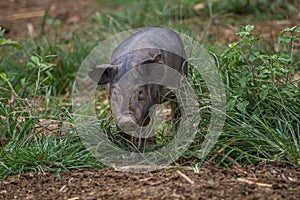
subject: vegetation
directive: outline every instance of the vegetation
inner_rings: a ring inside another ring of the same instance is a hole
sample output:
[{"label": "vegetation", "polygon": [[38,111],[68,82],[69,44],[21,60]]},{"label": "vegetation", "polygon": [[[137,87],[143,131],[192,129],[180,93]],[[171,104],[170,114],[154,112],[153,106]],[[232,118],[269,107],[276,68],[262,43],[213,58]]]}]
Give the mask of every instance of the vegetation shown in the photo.
[{"label": "vegetation", "polygon": [[[51,170],[58,171],[83,167],[94,168],[103,167],[96,160],[85,148],[79,138],[68,124],[72,124],[70,93],[76,72],[86,56],[95,45],[110,35],[132,28],[157,25],[166,26],[185,33],[204,42],[214,56],[225,85],[227,94],[227,119],[222,133],[217,144],[207,159],[226,165],[239,164],[254,164],[261,161],[270,162],[281,161],[296,165],[300,165],[300,93],[299,89],[300,81],[294,77],[300,66],[299,50],[295,44],[299,44],[300,38],[300,27],[293,27],[282,30],[279,36],[280,48],[273,48],[266,44],[264,38],[253,33],[254,25],[242,26],[237,34],[240,39],[231,43],[228,48],[225,44],[215,44],[208,42],[208,30],[211,25],[212,19],[218,17],[233,13],[246,16],[251,15],[259,16],[263,19],[270,17],[282,18],[290,13],[282,13],[282,8],[288,7],[288,12],[293,13],[296,8],[292,5],[299,1],[272,1],[270,13],[264,13],[262,8],[269,6],[270,1],[224,1],[220,4],[215,1],[205,1],[207,6],[202,10],[192,11],[198,1],[180,1],[176,3],[167,0],[153,1],[127,1],[114,1],[114,4],[121,5],[121,10],[104,10],[101,14],[97,11],[92,17],[90,23],[74,32],[71,36],[62,40],[43,34],[36,38],[28,38],[18,43],[4,37],[4,30],[0,30],[0,131],[0,177],[22,173],[30,170],[37,171]],[[196,165],[203,161],[197,160],[197,152],[203,136],[207,130],[199,129],[199,135],[191,147],[182,157],[181,162],[192,160],[192,164]],[[103,112],[99,118],[105,122],[102,126],[110,126],[107,119],[109,110],[108,106],[103,106]],[[193,82],[203,82],[200,76],[192,75]],[[199,29],[199,20],[204,16],[205,24]],[[209,116],[204,115],[204,127],[209,121]],[[52,120],[46,125],[42,123],[41,119]],[[159,142],[165,143],[162,135]],[[109,5],[111,1],[100,2]],[[53,123],[55,128],[49,127]],[[187,24],[186,19],[190,20]]]},{"label": "vegetation", "polygon": [[254,26],[241,27],[241,31],[237,34],[241,35],[241,40],[231,45],[220,57],[220,69],[223,73],[228,93],[227,113],[228,117],[224,130],[220,144],[228,146],[223,155],[230,156],[240,163],[251,163],[262,160],[271,161],[276,161],[278,160],[295,164],[299,164],[300,142],[299,122],[300,104],[299,81],[293,80],[291,76],[296,66],[299,66],[299,61],[293,60],[293,43],[300,38],[300,28],[295,27],[283,30],[280,34],[280,42],[282,51],[269,55],[265,54],[254,46],[261,39],[251,32]]}]

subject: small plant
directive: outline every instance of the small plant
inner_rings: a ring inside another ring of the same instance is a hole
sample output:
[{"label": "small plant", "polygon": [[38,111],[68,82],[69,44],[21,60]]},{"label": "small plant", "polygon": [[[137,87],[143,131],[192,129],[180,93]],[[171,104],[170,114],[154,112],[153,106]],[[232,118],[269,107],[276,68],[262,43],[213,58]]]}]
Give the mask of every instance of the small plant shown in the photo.
[{"label": "small plant", "polygon": [[[249,25],[241,28],[237,34],[241,37],[240,41],[231,44],[229,48],[220,56],[221,66],[221,70],[224,75],[224,81],[227,87],[228,97],[227,111],[228,117],[225,127],[222,141],[223,145],[227,145],[224,155],[229,156],[242,163],[248,163],[262,160],[273,161],[278,160],[296,164],[300,164],[300,134],[299,130],[300,115],[300,102],[299,89],[294,81],[288,78],[292,72],[295,65],[292,54],[285,54],[286,51],[293,52],[293,40],[298,40],[300,35],[297,28],[286,29],[280,33],[280,38],[281,44],[285,47],[283,52],[279,52],[272,55],[267,55],[255,48],[255,43],[262,39],[251,32],[254,27]],[[292,36],[285,36],[285,34],[292,34]]]},{"label": "small plant", "polygon": [[[56,65],[46,62],[46,60],[53,59],[52,55],[43,57],[33,54],[25,65],[28,73],[23,74],[16,71],[16,69],[7,70],[0,65],[0,158],[0,180],[4,177],[24,173],[28,171],[42,171],[46,170],[59,172],[63,170],[86,167],[93,168],[99,168],[101,166],[85,147],[78,136],[72,133],[70,127],[64,127],[64,124],[71,125],[68,110],[60,99],[65,97],[52,96],[53,87],[55,80],[53,73],[55,69]],[[6,40],[1,40],[2,44],[15,46],[18,43]],[[7,62],[10,58],[4,58]]]},{"label": "small plant", "polygon": [[21,49],[23,47],[17,43],[19,42],[13,41],[10,39],[8,39],[4,38],[5,29],[2,29],[0,26],[0,47],[3,46],[11,46],[15,48]]},{"label": "small plant", "polygon": [[[296,42],[300,43],[300,27],[297,27],[295,26],[291,28],[288,28],[280,32],[280,39],[279,41],[283,48],[284,53],[285,52],[284,56],[292,61],[294,58],[294,47]],[[286,66],[289,71],[286,75],[286,82],[288,82],[291,77],[291,72],[295,72],[292,70],[296,69],[300,70],[300,60],[296,60],[293,62],[289,62],[287,66]]]}]

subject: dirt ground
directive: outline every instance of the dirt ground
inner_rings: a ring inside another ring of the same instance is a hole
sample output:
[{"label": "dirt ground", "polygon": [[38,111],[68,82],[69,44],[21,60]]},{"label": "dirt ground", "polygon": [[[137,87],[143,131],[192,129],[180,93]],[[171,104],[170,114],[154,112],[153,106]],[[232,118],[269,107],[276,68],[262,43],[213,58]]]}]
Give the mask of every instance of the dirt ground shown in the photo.
[{"label": "dirt ground", "polygon": [[197,174],[191,170],[174,169],[161,171],[152,173],[128,173],[115,171],[107,169],[99,170],[90,170],[84,169],[67,172],[63,172],[58,175],[48,172],[36,174],[32,173],[17,176],[8,179],[0,183],[0,199],[67,199],[71,200],[82,199],[270,199],[274,200],[279,199],[300,199],[300,167],[296,168],[279,163],[269,166],[262,164],[256,167],[252,166],[241,168],[236,166],[231,169],[220,167],[212,163],[205,163]]},{"label": "dirt ground", "polygon": [[[149,173],[126,173],[107,169],[97,170],[80,169],[58,174],[49,172],[39,173],[30,173],[6,179],[0,183],[0,199],[70,199],[74,200],[79,199],[242,199],[300,199],[300,167],[294,167],[279,163],[269,166],[263,165],[243,167],[236,166],[230,169],[224,168],[212,163],[207,163],[196,173],[192,170],[173,169]],[[32,35],[36,36],[41,29],[42,18],[45,13],[45,9],[48,9],[48,15],[55,19],[59,19],[63,22],[62,29],[71,31],[73,23],[83,23],[91,14],[90,8],[92,0],[13,0],[0,0],[0,25],[7,29],[7,36],[16,39]],[[255,23],[256,30],[270,38],[277,37],[280,30],[297,24],[300,19],[300,13],[290,20],[278,20]],[[209,35],[220,42],[226,42],[234,40],[238,27],[222,23],[215,19]]]},{"label": "dirt ground", "polygon": [[[43,17],[46,13],[51,19],[58,20],[62,22],[59,28],[65,32],[72,31],[72,23],[80,23],[87,19],[91,15],[92,9],[91,10],[93,0],[83,0],[85,1],[77,0],[25,0],[0,0],[0,26],[6,29],[7,32],[6,37],[12,38],[16,40],[26,37],[30,35],[36,36],[40,33],[43,26]],[[46,32],[51,30],[53,27],[53,23],[45,21],[44,25],[44,29]]]},{"label": "dirt ground", "polygon": [[[43,21],[43,17],[46,11],[48,16],[53,19],[57,19],[62,22],[59,29],[66,33],[73,30],[72,24],[82,24],[86,23],[92,14],[97,11],[101,12],[104,9],[119,9],[118,7],[105,5],[106,6],[100,6],[94,3],[94,0],[43,0],[0,0],[0,26],[6,29],[7,31],[6,37],[12,38],[17,40],[31,35],[36,36],[41,32]],[[237,39],[236,33],[239,29],[240,25],[245,25],[244,20],[245,22],[244,16],[231,15],[228,20],[224,20],[222,18],[214,18],[208,33],[210,41],[214,42],[229,43]],[[271,44],[276,45],[279,33],[282,29],[299,25],[300,17],[300,13],[296,13],[287,19],[281,20],[266,20],[258,22],[254,19],[248,19],[255,27],[254,31],[258,34],[263,35]],[[181,21],[183,23],[188,24],[197,21],[203,21],[203,19],[198,16]],[[47,21],[44,25],[44,29],[47,33],[53,29],[53,24]],[[241,20],[241,24],[233,24],[232,20],[236,22]],[[300,2],[295,6],[300,10]],[[204,25],[205,23],[196,22],[200,25]]]}]

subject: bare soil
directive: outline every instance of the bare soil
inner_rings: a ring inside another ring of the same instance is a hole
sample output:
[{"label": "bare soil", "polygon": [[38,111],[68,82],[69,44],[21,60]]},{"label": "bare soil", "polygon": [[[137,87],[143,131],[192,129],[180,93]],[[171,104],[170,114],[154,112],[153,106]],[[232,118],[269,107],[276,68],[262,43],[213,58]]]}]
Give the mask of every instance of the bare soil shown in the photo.
[{"label": "bare soil", "polygon": [[53,30],[54,24],[49,21],[43,21],[44,14],[50,18],[55,20],[59,20],[61,23],[58,28],[62,31],[67,32],[73,30],[72,24],[76,23],[80,23],[86,20],[90,16],[92,9],[91,10],[93,0],[41,0],[0,0],[0,26],[4,28],[7,32],[6,37],[12,38],[17,40],[31,35],[36,36],[40,33],[43,27],[46,32],[51,31],[51,27]]},{"label": "bare soil", "polygon": [[42,173],[30,173],[9,178],[4,181],[0,182],[0,199],[73,199],[71,200],[80,199],[273,199],[300,199],[300,167],[293,167],[280,163],[269,166],[262,164],[256,167],[250,166],[242,168],[237,166],[230,169],[224,168],[212,163],[206,163],[200,169],[198,174],[191,170],[175,169],[162,171],[151,173],[130,173],[115,171],[107,169],[98,169],[94,170],[86,169],[74,170],[57,174],[48,172]]}]

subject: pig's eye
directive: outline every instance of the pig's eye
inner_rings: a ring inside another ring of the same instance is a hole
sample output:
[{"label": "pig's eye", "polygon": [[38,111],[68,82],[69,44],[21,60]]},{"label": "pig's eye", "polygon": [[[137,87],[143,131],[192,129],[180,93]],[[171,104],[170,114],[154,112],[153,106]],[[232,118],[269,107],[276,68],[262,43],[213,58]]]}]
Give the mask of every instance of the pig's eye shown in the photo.
[{"label": "pig's eye", "polygon": [[141,90],[139,90],[138,93],[138,100],[146,100],[146,95],[145,91]]}]

